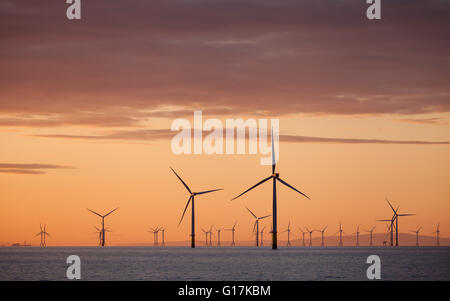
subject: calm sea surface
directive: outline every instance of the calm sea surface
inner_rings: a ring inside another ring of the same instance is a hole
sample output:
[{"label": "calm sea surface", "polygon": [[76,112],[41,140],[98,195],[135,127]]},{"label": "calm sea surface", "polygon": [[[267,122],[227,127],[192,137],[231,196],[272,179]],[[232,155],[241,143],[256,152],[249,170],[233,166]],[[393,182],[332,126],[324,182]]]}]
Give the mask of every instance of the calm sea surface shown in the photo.
[{"label": "calm sea surface", "polygon": [[381,277],[385,280],[450,280],[450,247],[408,247],[386,248],[379,247],[309,248],[280,248],[274,252],[270,248],[242,247],[203,248],[171,247],[162,248],[148,247],[49,247],[45,248],[33,247],[0,247],[0,280],[65,280],[67,267],[66,258],[70,255],[78,255],[81,259],[81,276],[83,280],[296,280],[366,280],[366,271],[369,266],[366,262],[368,255],[378,255],[381,260]]}]

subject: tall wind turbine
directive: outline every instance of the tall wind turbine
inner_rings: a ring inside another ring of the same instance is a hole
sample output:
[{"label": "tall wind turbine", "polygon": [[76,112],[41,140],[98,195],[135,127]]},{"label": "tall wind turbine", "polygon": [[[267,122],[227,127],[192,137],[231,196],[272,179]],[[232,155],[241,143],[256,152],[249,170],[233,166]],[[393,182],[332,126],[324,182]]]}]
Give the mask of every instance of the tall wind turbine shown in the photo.
[{"label": "tall wind turbine", "polygon": [[414,231],[415,230],[409,230],[412,232],[416,234],[416,246],[419,246],[419,233],[422,227],[419,227],[418,229]]},{"label": "tall wind turbine", "polygon": [[305,231],[303,231],[299,226],[299,229],[302,234],[302,246],[305,247],[305,234],[309,232]]},{"label": "tall wind turbine", "polygon": [[396,246],[398,246],[398,217],[405,216],[413,216],[416,214],[398,214],[398,207],[397,210],[394,210],[394,209],[390,202],[386,199],[386,200],[393,211],[395,216],[395,223],[396,241]]},{"label": "tall wind turbine", "polygon": [[436,231],[432,232],[433,234],[436,233],[436,240],[437,238],[436,242],[436,245],[439,246],[440,246],[439,238],[440,232],[439,228],[439,224],[438,222]]},{"label": "tall wind turbine", "polygon": [[288,235],[287,246],[291,246],[290,239],[290,231],[291,233],[290,226],[290,222],[289,220],[288,227],[284,232],[283,230],[283,234],[285,232],[287,232]]},{"label": "tall wind turbine", "polygon": [[251,210],[246,207],[245,207],[249,212],[255,219],[254,228],[253,226],[253,231],[254,233],[256,228],[256,245],[258,248],[259,244],[259,220],[266,218],[272,215],[261,216],[263,217],[257,217]]},{"label": "tall wind turbine", "polygon": [[238,221],[236,221],[233,226],[232,228],[226,229],[224,230],[227,231],[231,231],[232,233],[232,239],[231,246],[235,246],[235,229],[237,222]]},{"label": "tall wind turbine", "polygon": [[371,230],[365,230],[363,231],[369,232],[370,236],[370,246],[373,246],[373,239],[372,241],[373,232],[376,227],[375,225]]},{"label": "tall wind turbine", "polygon": [[104,221],[105,217],[106,217],[118,209],[118,207],[108,213],[104,215],[102,215],[98,213],[87,208],[87,210],[101,217],[102,221],[102,240],[101,245],[102,247],[105,246],[105,226]]},{"label": "tall wind turbine", "polygon": [[310,230],[306,227],[307,232],[309,233],[310,239],[309,243],[309,247],[312,247],[312,233],[316,230]]},{"label": "tall wind turbine", "polygon": [[281,183],[302,195],[309,199],[311,199],[307,195],[298,190],[283,180],[279,177],[279,173],[275,173],[276,166],[275,159],[275,155],[273,135],[273,127],[272,130],[272,169],[272,174],[268,177],[259,182],[245,191],[234,198],[232,200],[236,199],[258,186],[271,179],[273,179],[273,222],[272,245],[272,249],[277,249],[277,202],[276,185],[277,181],[281,182]]},{"label": "tall wind turbine", "polygon": [[321,230],[314,230],[320,232],[321,232],[321,246],[323,247],[325,246],[324,241],[324,233],[328,226],[325,227]]},{"label": "tall wind turbine", "polygon": [[357,225],[357,229],[355,233],[356,235],[356,246],[359,246],[359,232],[360,234],[359,229],[359,225]]},{"label": "tall wind turbine", "polygon": [[339,246],[343,246],[342,237],[342,233],[345,233],[342,228],[341,221],[339,224],[339,229],[335,234],[339,233]]},{"label": "tall wind turbine", "polygon": [[399,208],[398,206],[396,210],[393,209],[394,213],[391,219],[376,220],[379,221],[390,222],[390,226],[388,226],[390,233],[390,246],[393,246],[393,235],[394,223],[396,219],[398,210],[399,210]]},{"label": "tall wind turbine", "polygon": [[184,210],[178,226],[180,225],[182,221],[188,206],[191,201],[192,201],[191,206],[191,215],[192,213],[191,222],[191,248],[195,248],[195,225],[194,204],[194,199],[196,195],[199,195],[217,191],[224,189],[216,189],[199,192],[192,192],[190,188],[188,186],[174,170],[170,167],[170,168],[177,177],[179,179],[190,194],[188,201]]}]

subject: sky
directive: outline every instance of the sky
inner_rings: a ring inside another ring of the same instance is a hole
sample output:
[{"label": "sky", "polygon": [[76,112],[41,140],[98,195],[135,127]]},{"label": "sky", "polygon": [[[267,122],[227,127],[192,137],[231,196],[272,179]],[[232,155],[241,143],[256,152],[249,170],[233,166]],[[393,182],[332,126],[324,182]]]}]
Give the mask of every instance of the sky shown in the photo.
[{"label": "sky", "polygon": [[120,208],[105,220],[111,231],[110,244],[150,243],[153,239],[149,227],[165,226],[167,241],[188,241],[190,232],[190,209],[178,228],[178,224],[189,194],[168,167],[172,166],[193,190],[225,189],[196,198],[196,231],[202,241],[201,228],[228,228],[238,221],[236,239],[251,240],[253,222],[246,206],[258,215],[271,214],[271,185],[267,183],[237,200],[229,200],[271,173],[270,167],[259,165],[260,155],[175,155],[171,148],[171,124],[177,117],[193,121],[193,111],[202,110],[204,119],[280,119],[280,154],[277,170],[283,179],[309,196],[309,200],[284,187],[278,188],[278,229],[283,231],[290,220],[298,236],[298,227],[321,228],[328,224],[329,236],[337,232],[339,221],[349,233],[356,231],[357,224],[367,229],[377,224],[376,232],[385,232],[385,226],[375,220],[392,217],[387,198],[404,213],[416,213],[399,221],[400,232],[423,227],[422,235],[432,235],[438,221],[443,238],[450,232],[450,185],[450,52],[450,8],[447,2],[438,0],[383,1],[381,20],[370,21],[365,18],[366,1],[228,0],[82,1],[82,20],[67,20],[65,1],[0,1],[0,244],[28,241],[39,245],[39,223],[47,223],[48,245],[97,245],[94,229],[101,221],[85,208],[104,213]]}]

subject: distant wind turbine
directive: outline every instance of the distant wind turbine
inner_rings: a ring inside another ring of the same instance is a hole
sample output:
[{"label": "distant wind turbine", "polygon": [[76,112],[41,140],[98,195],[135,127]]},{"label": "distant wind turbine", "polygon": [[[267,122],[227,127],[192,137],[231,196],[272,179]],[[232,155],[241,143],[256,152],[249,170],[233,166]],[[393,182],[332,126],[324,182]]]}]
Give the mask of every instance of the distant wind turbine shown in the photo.
[{"label": "distant wind turbine", "polygon": [[158,234],[160,230],[161,229],[157,227],[155,228],[151,228],[149,232],[152,233],[153,233],[154,239],[154,246],[158,246],[159,242],[158,244]]},{"label": "distant wind turbine", "polygon": [[321,230],[314,230],[320,232],[321,232],[321,246],[323,247],[325,246],[324,241],[324,233],[328,226],[325,227]]},{"label": "distant wind turbine", "polygon": [[205,235],[205,246],[208,246],[208,233],[210,233],[202,228],[201,229],[203,233],[204,231]]},{"label": "distant wind turbine", "polygon": [[309,247],[312,247],[312,233],[316,230],[310,230],[306,227],[307,232],[309,233],[310,239],[309,243]]},{"label": "distant wind turbine", "polygon": [[396,211],[390,203],[387,198],[386,200],[393,211],[395,216],[395,224],[396,240],[396,244],[394,245],[398,246],[399,245],[398,232],[399,234],[398,223],[398,217],[405,216],[413,216],[416,214],[398,214],[398,207]]},{"label": "distant wind turbine", "polygon": [[376,227],[375,225],[371,230],[365,230],[363,231],[369,232],[370,236],[370,246],[373,246],[373,242],[372,238],[373,232]]},{"label": "distant wind turbine", "polygon": [[260,230],[261,239],[260,246],[263,246],[264,244],[264,240],[263,236],[264,232],[266,226],[265,225],[261,231]]},{"label": "distant wind turbine", "polygon": [[339,246],[343,246],[342,237],[342,233],[344,233],[345,235],[345,233],[342,228],[341,221],[339,224],[339,229],[335,234],[339,233]]},{"label": "distant wind turbine", "polygon": [[283,230],[283,234],[285,232],[287,232],[288,238],[287,242],[287,246],[291,246],[290,239],[290,231],[291,233],[290,226],[290,222],[289,220],[288,227],[284,232]]},{"label": "distant wind turbine", "polygon": [[307,195],[298,190],[283,180],[279,177],[279,173],[275,173],[276,166],[275,159],[275,155],[273,133],[273,128],[272,130],[272,174],[268,177],[259,182],[245,191],[234,198],[232,200],[236,199],[258,186],[271,179],[273,179],[273,214],[272,212],[273,218],[273,222],[272,245],[272,249],[277,249],[277,200],[276,185],[277,181],[281,182],[281,183],[309,199],[311,199]]},{"label": "distant wind turbine", "polygon": [[[99,235],[99,246],[101,246],[102,240],[102,230],[94,226],[94,227],[96,230],[96,232],[95,233]],[[105,232],[112,232],[107,228],[105,228]]]},{"label": "distant wind turbine", "polygon": [[46,247],[46,237],[47,235],[50,236],[50,234],[46,232],[46,225],[45,223],[43,228],[41,223],[40,225],[40,232],[36,234],[36,236],[40,235],[40,246],[42,247]]},{"label": "distant wind turbine", "polygon": [[360,234],[359,229],[359,225],[357,225],[357,229],[355,233],[356,235],[356,246],[359,246],[359,232]]},{"label": "distant wind turbine", "polygon": [[217,229],[216,228],[217,234],[217,239],[218,237],[217,246],[219,247],[221,246],[220,239],[220,234],[223,229],[221,228]]},{"label": "distant wind turbine", "polygon": [[191,207],[191,248],[195,248],[195,225],[194,204],[194,199],[196,195],[199,195],[217,191],[224,189],[216,189],[199,192],[192,192],[190,188],[188,186],[174,170],[170,167],[170,168],[177,177],[179,179],[190,194],[188,201],[184,210],[178,226],[180,225],[182,221],[188,206],[192,200]]},{"label": "distant wind turbine", "polygon": [[305,234],[309,232],[305,231],[303,231],[299,226],[299,229],[302,234],[302,246],[305,247]]},{"label": "distant wind turbine", "polygon": [[259,244],[259,221],[272,215],[261,216],[263,217],[257,217],[251,210],[246,207],[245,207],[249,212],[255,219],[254,228],[253,226],[253,231],[254,233],[256,228],[256,245],[258,248]]},{"label": "distant wind turbine", "polygon": [[419,233],[422,228],[423,227],[419,227],[418,229],[414,231],[415,230],[409,230],[412,232],[416,234],[416,246],[419,246]]},{"label": "distant wind turbine", "polygon": [[437,238],[436,242],[436,245],[439,246],[440,246],[439,238],[440,232],[439,228],[439,224],[438,222],[436,231],[432,232],[433,234],[436,233],[436,240]]},{"label": "distant wind turbine", "polygon": [[162,228],[160,228],[160,232],[162,233],[162,241],[161,246],[165,246],[165,230],[168,228],[166,227]]},{"label": "distant wind turbine", "polygon": [[108,213],[104,215],[102,215],[98,213],[87,208],[87,210],[101,217],[102,221],[101,226],[102,224],[102,239],[101,246],[104,247],[105,245],[105,226],[104,221],[105,217],[106,217],[118,209],[118,207]]},{"label": "distant wind turbine", "polygon": [[236,221],[233,226],[232,228],[226,229],[224,230],[227,231],[231,231],[232,235],[232,239],[231,246],[235,246],[235,229],[237,222],[238,221]]}]

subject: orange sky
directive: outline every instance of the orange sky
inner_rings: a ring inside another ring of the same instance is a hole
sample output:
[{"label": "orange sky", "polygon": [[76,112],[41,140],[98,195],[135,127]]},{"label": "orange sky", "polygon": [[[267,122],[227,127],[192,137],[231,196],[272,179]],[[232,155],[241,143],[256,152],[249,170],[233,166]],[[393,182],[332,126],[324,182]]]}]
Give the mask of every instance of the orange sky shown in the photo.
[{"label": "orange sky", "polygon": [[[193,8],[190,3],[158,1],[147,2],[133,1],[108,3],[108,14],[101,9],[106,2],[100,0],[85,7],[83,20],[77,23],[64,19],[65,4],[50,2],[45,6],[7,2],[1,7],[0,34],[0,230],[0,244],[28,241],[36,246],[40,222],[47,223],[48,245],[96,245],[98,237],[92,232],[101,220],[85,208],[105,213],[116,207],[121,208],[105,220],[112,232],[108,244],[151,243],[154,237],[147,230],[155,226],[167,226],[166,241],[188,240],[190,231],[190,208],[181,226],[177,226],[188,197],[187,192],[170,170],[171,165],[194,190],[226,189],[196,198],[197,239],[203,242],[202,227],[229,227],[238,220],[236,240],[250,240],[253,222],[245,206],[259,215],[271,214],[271,185],[267,183],[233,202],[230,199],[270,174],[270,167],[259,165],[260,155],[173,155],[170,146],[170,124],[176,118],[193,119],[193,110],[203,110],[205,118],[270,118],[280,118],[280,156],[277,170],[282,178],[312,198],[311,202],[283,186],[278,187],[278,227],[281,232],[290,220],[298,238],[298,227],[320,228],[329,225],[329,235],[335,233],[341,220],[345,232],[354,233],[358,224],[365,229],[377,225],[375,232],[385,232],[385,226],[374,221],[391,217],[386,197],[403,212],[418,214],[400,220],[400,232],[423,226],[422,235],[430,235],[439,221],[443,238],[450,232],[450,187],[448,183],[450,172],[450,96],[448,7],[431,6],[405,14],[396,3],[389,5],[383,20],[376,24],[361,20],[361,9],[344,1],[342,6],[323,10],[320,3],[264,1],[265,5],[230,3],[224,11],[222,0],[205,7],[202,0]],[[228,232],[221,239],[230,240]]]}]

